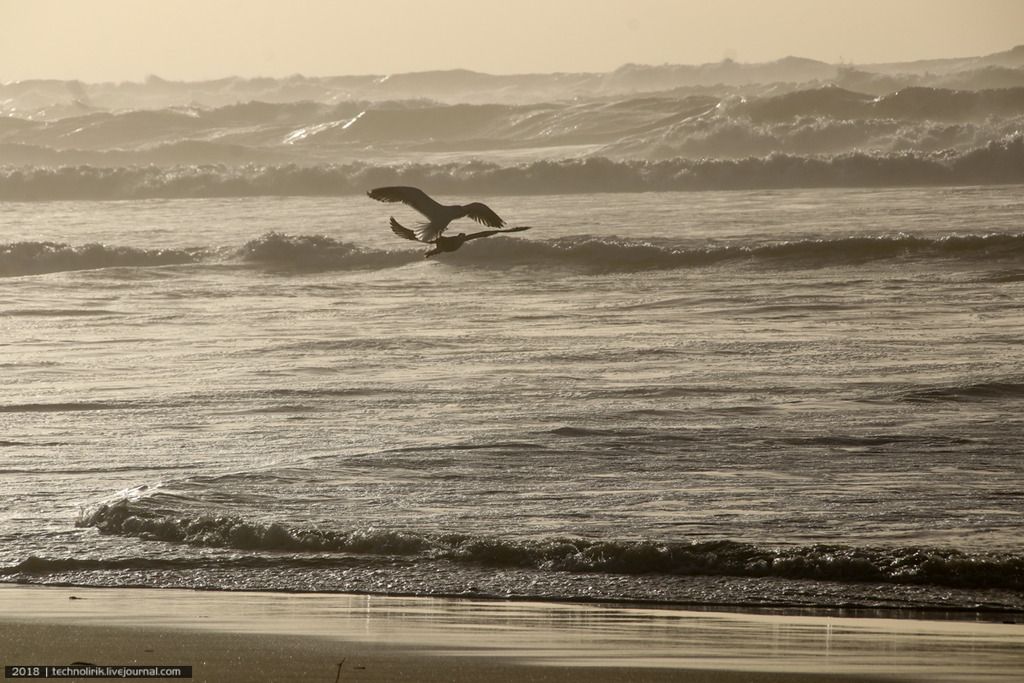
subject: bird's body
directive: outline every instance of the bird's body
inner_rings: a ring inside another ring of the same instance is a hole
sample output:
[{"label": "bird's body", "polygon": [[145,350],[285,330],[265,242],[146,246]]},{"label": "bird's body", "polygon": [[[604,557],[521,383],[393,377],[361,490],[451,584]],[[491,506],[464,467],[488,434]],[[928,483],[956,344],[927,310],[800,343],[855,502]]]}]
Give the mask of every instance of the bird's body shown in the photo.
[{"label": "bird's body", "polygon": [[457,250],[466,242],[471,240],[489,236],[500,233],[517,232],[530,229],[530,226],[521,226],[505,229],[488,230],[470,234],[460,233],[454,236],[439,236],[429,242],[419,239],[414,231],[401,225],[392,216],[390,223],[392,231],[397,235],[409,240],[423,242],[434,245],[434,249],[425,253],[426,258],[444,252],[452,252]]},{"label": "bird's body", "polygon": [[[505,232],[514,232],[530,229],[526,226],[502,229],[506,222],[486,205],[478,202],[462,205],[443,205],[430,198],[427,194],[415,187],[394,186],[377,188],[369,191],[368,196],[379,201],[391,203],[399,202],[407,204],[425,216],[429,220],[411,229],[401,225],[393,216],[390,220],[391,229],[397,235],[406,239],[434,245],[434,249],[424,255],[428,257],[439,253],[455,251],[467,241]],[[463,217],[468,217],[487,226],[497,229],[468,234],[462,233],[455,236],[446,237],[442,235],[452,222]]]}]

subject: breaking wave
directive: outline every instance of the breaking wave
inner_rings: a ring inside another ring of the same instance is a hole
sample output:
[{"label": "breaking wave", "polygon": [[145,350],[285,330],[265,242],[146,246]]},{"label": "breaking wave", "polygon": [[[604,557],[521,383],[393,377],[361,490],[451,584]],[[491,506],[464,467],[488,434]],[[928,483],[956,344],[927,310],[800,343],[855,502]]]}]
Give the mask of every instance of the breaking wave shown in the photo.
[{"label": "breaking wave", "polygon": [[[949,549],[907,547],[889,548],[862,548],[834,545],[767,547],[724,540],[688,543],[641,540],[599,541],[579,538],[515,539],[439,533],[435,534],[373,528],[340,531],[259,523],[232,516],[170,516],[148,511],[124,501],[102,505],[81,517],[77,525],[97,528],[101,533],[198,546],[244,550],[398,556],[424,561],[443,561],[478,566],[534,569],[542,571],[693,576],[769,577],[847,582],[922,584],[961,588],[1024,589],[1024,557],[1006,554],[972,554]],[[58,571],[65,567],[32,558],[2,573]],[[341,565],[350,560],[344,557],[334,560]],[[116,560],[109,568],[120,568]],[[316,562],[331,562],[320,557]]]},{"label": "breaking wave", "polygon": [[898,258],[1016,259],[1024,256],[1024,233],[1009,235],[971,235],[930,238],[905,235],[792,241],[754,245],[731,245],[702,248],[676,248],[668,245],[621,239],[582,237],[565,238],[542,242],[526,240],[495,240],[466,255],[467,261],[484,265],[561,265],[591,270],[625,272],[707,266],[730,262],[751,262],[780,267],[823,267]]},{"label": "breaking wave", "polygon": [[[809,268],[854,264],[887,259],[916,259],[1001,260],[1014,262],[1024,257],[1024,233],[1014,234],[959,235],[934,238],[902,234],[883,236],[791,241],[776,243],[681,248],[670,244],[609,237],[580,236],[543,240],[496,237],[470,245],[444,259],[449,262],[485,268],[533,267],[578,269],[587,272],[627,272],[709,266],[728,263],[752,263],[767,267]],[[371,270],[398,267],[423,260],[422,250],[381,250],[362,247],[322,235],[290,235],[271,231],[246,243],[231,254],[217,248],[165,249],[141,249],[93,244],[82,246],[48,242],[23,242],[0,245],[0,277],[116,267],[147,267],[183,264],[239,264],[279,271]],[[9,310],[8,315],[25,314]]]},{"label": "breaking wave", "polygon": [[321,235],[307,236],[294,236],[275,232],[271,232],[248,242],[238,252],[243,260],[271,267],[306,270],[369,269],[395,267],[419,260],[423,257],[418,252],[368,250]]},{"label": "breaking wave", "polygon": [[19,201],[92,199],[193,198],[261,196],[333,196],[361,194],[371,187],[396,184],[431,187],[435,193],[469,195],[520,194],[566,194],[616,192],[994,184],[1024,183],[1024,134],[1018,133],[968,151],[885,153],[852,152],[826,156],[810,156],[782,153],[740,159],[678,158],[663,161],[629,160],[616,161],[603,157],[531,162],[508,166],[478,161],[432,164],[374,165],[360,162],[340,165],[212,165],[120,167],[82,166],[0,168],[0,200]]},{"label": "breaking wave", "polygon": [[40,274],[54,272],[116,267],[158,266],[192,263],[202,258],[202,250],[182,249],[141,249],[121,246],[113,247],[100,244],[88,244],[79,246],[47,241],[24,241],[14,243],[0,244],[0,277]]},{"label": "breaking wave", "polygon": [[[83,99],[87,84],[0,84],[0,151],[5,164],[44,168],[107,168],[108,175],[79,172],[82,196],[105,198],[117,185],[121,196],[208,196],[222,194],[345,192],[344,183],[321,188],[314,177],[299,179],[278,171],[260,182],[243,169],[241,182],[220,170],[217,179],[198,180],[182,169],[197,165],[315,167],[343,161],[386,162],[484,159],[528,166],[543,159],[606,158],[617,160],[734,159],[751,166],[751,159],[777,154],[805,157],[844,155],[961,155],[1019,135],[1024,128],[1024,86],[966,90],[895,84],[880,92],[870,78],[859,82],[845,71],[826,81],[741,89],[722,87],[639,95],[620,93],[612,99],[605,93],[567,100],[564,93],[537,101],[503,97],[475,104],[434,101],[426,91],[405,91],[406,99],[359,98],[352,93],[328,98],[314,88],[305,101],[251,100],[266,92],[234,93],[227,105],[217,97],[203,105],[198,88],[188,89],[194,99],[162,105],[141,95],[148,90],[162,91],[160,82],[138,89],[137,99],[102,106],[103,94]],[[636,93],[625,81],[672,82],[681,72],[631,67],[602,79],[603,85]],[[449,78],[419,74],[393,77],[368,84],[395,86],[422,77],[444,91]],[[144,169],[149,165],[166,169],[169,177],[111,177],[108,169]],[[831,178],[824,183],[886,184],[893,181],[883,178]],[[741,173],[737,179],[715,177],[709,188],[753,182]],[[24,198],[48,198],[53,188],[27,188]],[[912,175],[895,179],[900,185],[937,181]],[[788,187],[814,181],[799,174],[785,179]],[[62,102],[42,108],[33,93]],[[1001,179],[953,179],[939,182],[1008,182]],[[22,197],[8,187],[0,196]],[[857,169],[842,160],[843,174]],[[537,185],[531,192],[552,191]]]}]

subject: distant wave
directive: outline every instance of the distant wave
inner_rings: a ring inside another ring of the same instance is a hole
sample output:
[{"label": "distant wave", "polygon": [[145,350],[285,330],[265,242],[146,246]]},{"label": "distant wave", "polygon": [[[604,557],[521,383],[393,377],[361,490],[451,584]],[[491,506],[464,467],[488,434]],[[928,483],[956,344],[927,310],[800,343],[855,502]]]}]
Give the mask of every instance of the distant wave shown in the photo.
[{"label": "distant wave", "polygon": [[837,87],[823,87],[799,90],[770,97],[752,98],[744,101],[736,107],[756,121],[780,121],[802,116],[824,116],[839,120],[859,119],[864,120],[879,119],[946,121],[964,121],[992,116],[1016,115],[1024,112],[1024,87],[973,91],[944,89],[931,87],[907,87],[876,97]]},{"label": "distant wave", "polygon": [[[383,102],[345,98],[339,102],[278,102],[252,101],[211,108],[196,105],[156,108],[150,103],[106,109],[75,104],[31,114],[17,108],[0,117],[0,157],[8,164],[45,167],[185,167],[197,164],[311,166],[341,159],[427,161],[432,158],[510,160],[600,156],[616,159],[667,160],[677,158],[743,159],[779,154],[806,156],[846,154],[964,153],[1020,133],[1024,127],[1024,87],[970,91],[908,86],[876,96],[828,84],[794,89],[793,84],[755,94],[729,90],[668,93],[637,97],[545,100],[526,104],[445,103],[421,99]],[[640,72],[627,70],[619,76],[635,77]],[[187,178],[174,191],[186,191]]]},{"label": "distant wave", "polygon": [[[34,442],[28,441],[0,440],[0,448],[9,447],[41,447],[64,446],[69,444],[66,442],[42,441]],[[0,469],[0,473],[11,473],[38,472],[35,470],[20,468],[11,468],[5,467]],[[48,469],[45,471],[49,472],[52,471]]]},{"label": "distant wave", "polygon": [[[673,543],[640,540],[600,541],[577,538],[522,540],[451,534],[429,534],[376,528],[339,531],[258,523],[231,516],[171,516],[150,512],[123,500],[113,504],[103,505],[83,515],[78,525],[97,528],[101,533],[201,546],[260,551],[400,556],[484,566],[525,568],[547,571],[752,577],[770,577],[832,581],[925,584],[963,588],[1024,589],[1024,557],[1004,554],[972,554],[937,548],[861,548],[833,545],[772,548],[728,541]],[[4,573],[50,569],[31,566],[8,569]]]},{"label": "distant wave", "polygon": [[962,402],[1015,399],[1024,400],[1024,382],[1002,381],[993,381],[959,385],[941,386],[910,391],[903,395],[903,401],[917,403]]},{"label": "distant wave", "polygon": [[558,161],[539,161],[510,166],[481,162],[379,166],[361,163],[311,166],[277,165],[150,167],[0,167],[0,200],[128,199],[286,195],[303,196],[333,196],[362,193],[369,187],[390,184],[425,186],[438,193],[467,195],[542,194],[820,187],[863,187],[1013,183],[1024,183],[1024,132],[965,152],[871,154],[858,151],[830,156],[803,156],[779,153],[741,159],[675,159],[664,161],[616,161],[599,157]]},{"label": "distant wave", "polygon": [[78,246],[46,241],[26,241],[0,245],[0,277],[39,274],[43,273],[124,266],[153,266],[190,263],[195,262],[200,256],[196,250],[164,249],[141,249],[129,247],[114,247],[98,244],[90,244]]},{"label": "distant wave", "polygon": [[[900,258],[1016,261],[1024,257],[1024,233],[1014,234],[962,235],[935,238],[904,235],[791,241],[779,243],[682,248],[636,240],[582,236],[540,240],[495,237],[466,247],[448,260],[467,266],[491,268],[529,267],[578,269],[587,272],[626,272],[708,266],[731,262],[749,262],[771,267],[822,267]],[[211,247],[182,250],[153,250],[97,245],[76,246],[46,242],[22,242],[0,246],[0,277],[114,267],[146,267],[183,264],[225,264],[225,251]],[[367,270],[397,267],[423,260],[421,250],[381,250],[360,247],[322,235],[292,235],[270,232],[248,242],[234,252],[234,262],[271,270],[292,271]],[[98,314],[92,311],[33,311],[16,309],[0,315],[51,315],[58,316]]]},{"label": "distant wave", "polygon": [[114,310],[89,308],[77,309],[53,308],[36,308],[34,309],[16,309],[0,310],[0,317],[102,317],[123,315],[122,313]]},{"label": "distant wave", "polygon": [[121,410],[139,407],[139,403],[127,401],[80,401],[78,402],[41,403],[28,403],[0,404],[0,413],[38,413],[61,412],[96,411],[105,410]]},{"label": "distant wave", "polygon": [[815,267],[849,264],[896,258],[1018,259],[1024,256],[1024,233],[1009,235],[971,235],[930,238],[906,235],[809,240],[756,245],[735,245],[682,249],[665,245],[610,238],[573,237],[548,241],[508,240],[484,244],[464,257],[467,262],[490,265],[545,265],[578,267],[583,269],[624,272],[706,266],[735,261],[748,261],[784,267]]},{"label": "distant wave", "polygon": [[358,100],[380,101],[413,98],[428,98],[450,102],[548,102],[569,97],[587,98],[660,91],[761,92],[772,94],[809,84],[836,83],[849,87],[859,87],[877,94],[911,86],[975,89],[1024,85],[1024,47],[1019,46],[1009,50],[982,56],[853,67],[793,56],[762,63],[745,63],[730,59],[700,64],[625,65],[611,72],[491,74],[459,69],[399,73],[310,77],[295,74],[284,78],[254,78],[232,77],[201,81],[173,81],[150,75],[144,82],[97,83],[50,79],[28,80],[0,83],[0,113],[24,112],[51,117],[106,109],[116,110],[143,105],[151,107],[222,106],[250,100],[301,104]]}]

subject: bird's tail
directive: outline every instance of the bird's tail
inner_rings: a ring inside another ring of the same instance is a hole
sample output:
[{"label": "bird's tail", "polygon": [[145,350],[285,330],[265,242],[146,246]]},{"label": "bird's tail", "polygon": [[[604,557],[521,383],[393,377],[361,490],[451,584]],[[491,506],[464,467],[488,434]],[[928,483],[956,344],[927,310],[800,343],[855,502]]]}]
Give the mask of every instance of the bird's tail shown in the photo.
[{"label": "bird's tail", "polygon": [[414,241],[419,241],[415,235],[414,231],[403,226],[392,216],[390,219],[390,226],[392,231],[397,235],[406,239]]}]

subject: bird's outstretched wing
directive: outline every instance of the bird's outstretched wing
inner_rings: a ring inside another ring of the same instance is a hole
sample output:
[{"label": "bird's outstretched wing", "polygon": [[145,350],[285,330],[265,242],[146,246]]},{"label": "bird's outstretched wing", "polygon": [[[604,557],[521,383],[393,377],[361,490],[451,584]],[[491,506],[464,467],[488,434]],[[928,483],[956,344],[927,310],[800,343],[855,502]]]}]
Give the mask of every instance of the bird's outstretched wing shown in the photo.
[{"label": "bird's outstretched wing", "polygon": [[513,228],[483,231],[467,235],[463,241],[468,241],[474,239],[486,237],[501,233],[517,232],[527,230],[531,228],[531,226],[518,226]]},{"label": "bird's outstretched wing", "polygon": [[390,222],[391,230],[397,235],[406,239],[414,241],[420,241],[417,237],[414,231],[401,225],[394,217],[391,217]]},{"label": "bird's outstretched wing", "polygon": [[400,202],[408,205],[431,220],[443,207],[418,188],[406,186],[391,186],[372,189],[366,193],[369,197],[378,201],[390,203]]},{"label": "bird's outstretched wing", "polygon": [[464,206],[467,216],[480,223],[489,227],[500,228],[505,225],[505,221],[486,205],[478,202],[474,202]]}]

